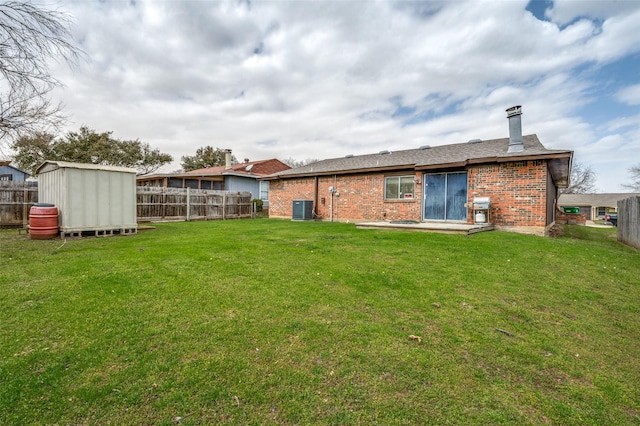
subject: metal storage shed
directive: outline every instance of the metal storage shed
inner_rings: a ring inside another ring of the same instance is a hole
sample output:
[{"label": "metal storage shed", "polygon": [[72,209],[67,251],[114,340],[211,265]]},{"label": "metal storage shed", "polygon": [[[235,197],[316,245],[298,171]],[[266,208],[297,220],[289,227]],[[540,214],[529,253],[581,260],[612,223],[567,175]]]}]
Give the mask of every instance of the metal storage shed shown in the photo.
[{"label": "metal storage shed", "polygon": [[37,169],[38,181],[38,198],[40,203],[53,203],[59,210],[59,227],[61,236],[80,236],[84,233],[93,232],[97,236],[136,234],[137,230],[136,195],[136,170],[131,168],[67,162],[61,161],[46,161]]}]

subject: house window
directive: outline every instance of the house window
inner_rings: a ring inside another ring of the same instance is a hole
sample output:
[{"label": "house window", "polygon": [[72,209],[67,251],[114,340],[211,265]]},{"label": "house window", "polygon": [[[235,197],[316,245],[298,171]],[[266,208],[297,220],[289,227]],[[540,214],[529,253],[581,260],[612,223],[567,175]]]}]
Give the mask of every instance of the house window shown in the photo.
[{"label": "house window", "polygon": [[597,207],[597,217],[604,217],[606,214],[606,207]]},{"label": "house window", "polygon": [[198,181],[194,179],[185,179],[184,186],[185,188],[198,189]]},{"label": "house window", "polygon": [[261,181],[259,182],[260,186],[259,185],[260,193],[260,199],[264,201],[268,201],[269,183],[268,181]]},{"label": "house window", "polygon": [[0,175],[0,181],[12,181],[13,176],[11,175],[13,174],[2,174],[4,175]]},{"label": "house window", "polygon": [[385,178],[385,200],[413,199],[414,197],[415,185],[413,176],[394,176]]}]

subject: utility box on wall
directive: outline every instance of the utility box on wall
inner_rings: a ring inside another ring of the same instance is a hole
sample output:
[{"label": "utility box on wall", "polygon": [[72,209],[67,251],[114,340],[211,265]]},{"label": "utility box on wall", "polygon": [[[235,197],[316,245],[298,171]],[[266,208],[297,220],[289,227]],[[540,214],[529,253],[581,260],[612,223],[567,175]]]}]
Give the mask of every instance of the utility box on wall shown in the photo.
[{"label": "utility box on wall", "polygon": [[104,236],[116,234],[135,234],[137,230],[136,170],[130,168],[58,161],[46,161],[37,169],[39,202],[55,204],[59,212],[59,227],[61,236],[80,236],[85,232],[91,232],[98,236]]},{"label": "utility box on wall", "polygon": [[292,220],[313,220],[313,200],[293,200],[292,216]]}]

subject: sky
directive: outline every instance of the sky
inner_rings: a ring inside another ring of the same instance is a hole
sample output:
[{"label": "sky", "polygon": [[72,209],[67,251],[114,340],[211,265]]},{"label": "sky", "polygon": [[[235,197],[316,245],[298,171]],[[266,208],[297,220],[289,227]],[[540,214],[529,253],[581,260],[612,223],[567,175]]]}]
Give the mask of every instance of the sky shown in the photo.
[{"label": "sky", "polygon": [[70,120],[65,130],[77,130],[82,124],[99,132],[112,131],[115,138],[140,140],[174,156],[175,161],[162,171],[179,170],[181,156],[194,155],[199,146],[230,148],[237,159],[321,159],[464,142],[473,139],[508,138],[507,108],[521,104],[523,134],[535,133],[548,149],[574,150],[574,161],[594,169],[597,192],[626,192],[621,184],[630,182],[629,168],[640,163],[640,0],[592,1],[568,0],[543,1],[507,0],[400,1],[338,0],[326,1],[278,0],[199,1],[173,0],[75,0],[56,3],[36,1],[71,15],[73,37],[87,57],[72,70],[65,63],[53,63],[52,72],[64,85],[53,93],[54,100],[63,102]]}]

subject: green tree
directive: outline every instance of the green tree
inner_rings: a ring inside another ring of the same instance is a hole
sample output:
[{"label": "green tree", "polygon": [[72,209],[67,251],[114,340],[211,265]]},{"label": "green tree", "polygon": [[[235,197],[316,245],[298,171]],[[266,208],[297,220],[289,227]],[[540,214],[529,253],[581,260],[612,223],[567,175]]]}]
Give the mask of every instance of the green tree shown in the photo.
[{"label": "green tree", "polygon": [[622,185],[623,187],[635,192],[640,192],[640,163],[633,166],[627,171],[630,175],[630,182],[632,183]]},{"label": "green tree", "polygon": [[137,140],[134,143],[140,147],[140,160],[135,167],[138,169],[139,174],[145,175],[157,171],[160,167],[173,161],[173,157],[169,154],[160,152],[158,148],[152,149],[148,143],[144,143]]},{"label": "green tree", "polygon": [[38,166],[42,164],[47,159],[55,158],[54,149],[54,143],[55,136],[49,133],[43,132],[37,132],[30,136],[21,136],[12,143],[11,149],[17,153],[12,157],[17,166],[33,175]]},{"label": "green tree", "polygon": [[[194,156],[181,156],[182,163],[181,164],[185,172],[205,168],[226,165],[226,152],[227,150],[219,148],[214,148],[210,146],[198,148]],[[231,159],[232,164],[237,164],[236,158],[232,154]]]},{"label": "green tree", "polygon": [[68,132],[64,138],[57,140],[54,146],[54,159],[64,161],[93,164],[127,166],[116,160],[119,156],[117,147],[115,142],[112,138],[112,132],[107,132],[99,133],[83,125],[77,132]]},{"label": "green tree", "polygon": [[150,147],[149,143],[144,143],[138,140],[123,140],[112,138],[112,132],[99,133],[83,125],[77,132],[69,132],[62,138],[56,139],[50,133],[35,133],[30,136],[23,136],[19,138],[11,145],[11,149],[16,153],[13,158],[17,165],[24,170],[34,174],[38,166],[46,160],[54,160],[128,167],[136,168],[141,175],[151,173],[173,160],[172,156]]}]

